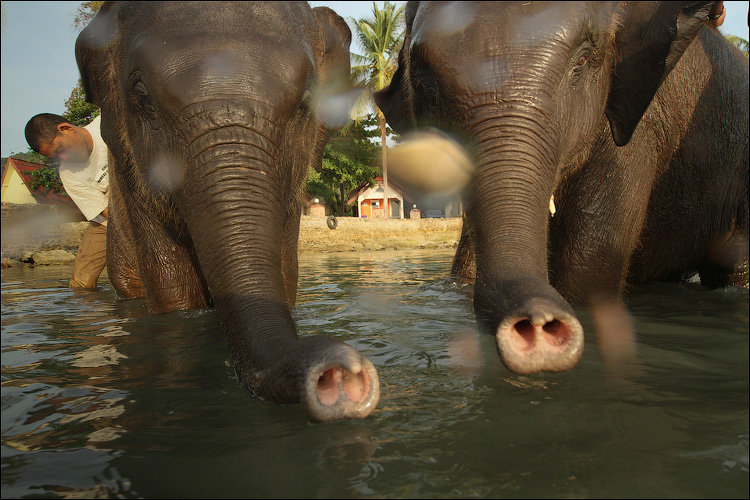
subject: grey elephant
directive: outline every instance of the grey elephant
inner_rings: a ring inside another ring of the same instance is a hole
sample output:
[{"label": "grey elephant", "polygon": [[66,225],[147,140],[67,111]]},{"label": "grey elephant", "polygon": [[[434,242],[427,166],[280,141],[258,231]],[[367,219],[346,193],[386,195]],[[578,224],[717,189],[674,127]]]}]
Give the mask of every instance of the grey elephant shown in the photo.
[{"label": "grey elephant", "polygon": [[[748,61],[706,21],[719,6],[710,2],[409,2],[406,9],[406,33],[397,71],[390,86],[375,96],[389,123],[399,133],[426,126],[438,127],[467,145],[476,167],[466,192],[464,226],[452,273],[475,278],[474,306],[478,321],[496,336],[500,356],[508,368],[519,373],[568,370],[578,362],[583,350],[583,330],[568,301],[594,303],[618,302],[627,283],[684,279],[697,271],[706,286],[748,285]],[[553,217],[549,208],[551,198],[557,209]]]},{"label": "grey elephant", "polygon": [[111,149],[111,191],[107,265],[109,276],[119,296],[144,297],[151,312],[162,312],[215,305],[240,382],[262,399],[278,403],[301,403],[312,421],[366,417],[376,407],[379,397],[379,377],[372,363],[347,344],[324,336],[299,337],[289,309],[295,304],[297,281],[297,247],[304,183],[309,165],[320,165],[323,148],[332,131],[346,123],[346,110],[332,114],[325,103],[344,91],[349,78],[349,46],[352,36],[345,22],[329,8],[311,9],[306,2],[108,2],[76,40],[76,55],[86,94],[102,111],[102,137]]}]

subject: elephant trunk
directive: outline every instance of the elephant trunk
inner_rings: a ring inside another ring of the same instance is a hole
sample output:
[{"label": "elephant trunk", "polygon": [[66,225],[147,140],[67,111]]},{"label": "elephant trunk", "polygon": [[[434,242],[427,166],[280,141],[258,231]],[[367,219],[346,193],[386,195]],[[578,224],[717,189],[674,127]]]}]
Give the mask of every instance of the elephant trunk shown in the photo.
[{"label": "elephant trunk", "polygon": [[563,371],[574,367],[583,353],[583,330],[571,307],[548,282],[548,239],[549,201],[555,187],[557,162],[554,145],[540,133],[540,120],[528,114],[516,114],[476,120],[472,132],[477,144],[477,167],[468,205],[468,216],[474,240],[477,268],[474,305],[479,323],[495,334],[500,356],[507,367],[517,373],[534,373],[540,371]]},{"label": "elephant trunk", "polygon": [[[298,338],[290,309],[296,290],[296,230],[291,239],[286,234],[299,220],[301,206],[291,166],[280,163],[277,149],[259,134],[252,135],[255,142],[247,141],[248,130],[224,130],[220,139],[217,134],[200,137],[188,151],[186,176],[175,199],[189,229],[199,261],[228,342],[236,370],[241,382],[262,399],[278,403],[302,402],[311,421],[324,421],[345,418],[364,418],[376,407],[379,396],[378,374],[372,364],[357,351],[340,341],[326,337]],[[285,278],[294,282],[285,288]]]}]

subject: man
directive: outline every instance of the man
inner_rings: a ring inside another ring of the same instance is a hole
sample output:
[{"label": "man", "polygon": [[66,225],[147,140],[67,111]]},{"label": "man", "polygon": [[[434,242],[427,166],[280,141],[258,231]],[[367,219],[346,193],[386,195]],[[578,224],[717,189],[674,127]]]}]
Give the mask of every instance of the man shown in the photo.
[{"label": "man", "polygon": [[96,283],[106,263],[106,234],[109,180],[107,167],[109,151],[101,137],[100,128],[100,117],[95,118],[89,125],[82,127],[74,126],[61,116],[45,113],[34,116],[26,125],[25,134],[28,143],[33,150],[59,163],[59,174],[65,190],[90,223],[81,240],[73,268],[73,275],[69,283],[69,288],[96,288]]}]

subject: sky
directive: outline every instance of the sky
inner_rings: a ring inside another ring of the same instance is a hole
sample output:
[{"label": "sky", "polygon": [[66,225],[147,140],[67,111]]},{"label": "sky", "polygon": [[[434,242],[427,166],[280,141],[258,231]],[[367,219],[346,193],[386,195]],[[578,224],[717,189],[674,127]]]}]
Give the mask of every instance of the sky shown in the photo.
[{"label": "sky", "polygon": [[[64,104],[77,82],[79,75],[74,53],[74,45],[78,33],[73,27],[74,14],[81,2],[75,1],[4,1],[5,15],[0,44],[1,66],[0,74],[2,79],[0,111],[1,127],[0,148],[2,157],[15,153],[26,152],[28,148],[23,132],[26,122],[36,114],[46,112],[60,114],[64,113]],[[747,22],[749,2],[745,1],[724,2],[728,13],[721,32],[750,39]],[[372,1],[312,1],[311,6],[328,6],[345,18],[362,18],[372,13]],[[399,5],[406,2],[393,2]]]}]

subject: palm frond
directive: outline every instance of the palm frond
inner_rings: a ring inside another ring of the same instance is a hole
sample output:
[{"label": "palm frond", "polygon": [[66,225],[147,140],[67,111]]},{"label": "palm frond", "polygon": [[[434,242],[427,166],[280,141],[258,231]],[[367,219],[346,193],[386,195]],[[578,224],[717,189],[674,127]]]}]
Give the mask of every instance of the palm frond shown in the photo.
[{"label": "palm frond", "polygon": [[726,35],[727,40],[739,50],[747,57],[749,56],[750,52],[750,43],[746,40],[738,36],[732,35]]}]

